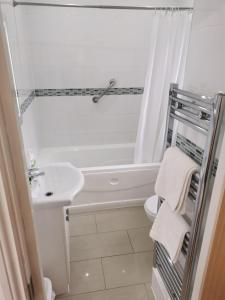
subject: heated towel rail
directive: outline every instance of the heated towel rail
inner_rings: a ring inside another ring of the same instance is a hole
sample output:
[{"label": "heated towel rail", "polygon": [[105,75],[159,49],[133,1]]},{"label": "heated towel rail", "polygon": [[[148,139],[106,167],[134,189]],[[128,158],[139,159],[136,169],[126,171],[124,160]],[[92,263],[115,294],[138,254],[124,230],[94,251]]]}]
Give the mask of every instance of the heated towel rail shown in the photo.
[{"label": "heated towel rail", "polygon": [[177,300],[187,300],[191,298],[191,294],[194,282],[194,275],[198,261],[204,228],[204,224],[207,214],[210,197],[212,190],[214,165],[216,152],[225,106],[225,94],[219,93],[212,97],[201,96],[184,90],[179,89],[177,84],[171,84],[169,94],[169,101],[167,117],[166,132],[164,143],[164,151],[167,147],[176,145],[193,159],[195,159],[190,152],[186,150],[184,143],[179,141],[180,134],[177,125],[181,123],[199,132],[205,136],[205,141],[201,161],[197,161],[200,166],[200,171],[192,176],[190,188],[188,196],[186,200],[190,202],[192,206],[192,214],[183,216],[191,227],[190,233],[186,235],[184,241],[181,253],[177,263],[172,263],[166,250],[160,243],[155,242],[154,247],[154,266],[159,272],[172,299]]}]

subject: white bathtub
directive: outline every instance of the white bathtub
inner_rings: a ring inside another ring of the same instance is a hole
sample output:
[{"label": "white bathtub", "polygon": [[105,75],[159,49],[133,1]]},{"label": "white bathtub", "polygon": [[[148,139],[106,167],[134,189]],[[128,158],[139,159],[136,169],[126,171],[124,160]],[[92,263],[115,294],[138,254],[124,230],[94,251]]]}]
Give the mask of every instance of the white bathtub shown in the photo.
[{"label": "white bathtub", "polygon": [[119,144],[103,145],[99,145],[64,147],[57,147],[43,148],[40,153],[39,160],[44,163],[55,162],[65,162],[69,161],[77,167],[81,168],[88,167],[95,167],[116,165],[131,164],[133,163],[134,151],[134,144],[130,143],[131,144]]},{"label": "white bathtub", "polygon": [[44,164],[51,162],[63,162],[68,161],[80,168],[84,175],[85,181],[83,189],[79,195],[77,195],[70,209],[70,213],[78,213],[115,208],[142,205],[146,199],[154,194],[154,186],[159,167],[159,164],[132,164],[134,149],[134,144],[119,145],[92,146],[78,147],[52,148],[43,149],[40,154],[39,161]]}]

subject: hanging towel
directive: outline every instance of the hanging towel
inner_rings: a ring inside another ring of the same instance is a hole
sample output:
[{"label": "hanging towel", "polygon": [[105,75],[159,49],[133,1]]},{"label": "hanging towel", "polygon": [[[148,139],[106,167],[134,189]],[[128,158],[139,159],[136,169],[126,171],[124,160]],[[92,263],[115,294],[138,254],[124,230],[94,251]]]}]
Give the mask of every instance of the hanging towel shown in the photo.
[{"label": "hanging towel", "polygon": [[172,262],[175,263],[179,256],[181,250],[185,235],[190,229],[188,225],[184,219],[181,215],[173,211],[172,210],[169,205],[165,200],[159,210],[150,232],[150,236],[153,240],[157,241],[163,245],[166,249],[170,257]]},{"label": "hanging towel", "polygon": [[198,171],[198,166],[195,162],[179,149],[176,147],[171,147],[166,150],[160,167],[155,186],[155,191],[158,196],[166,200],[170,206],[172,210],[179,212],[181,214],[185,214],[185,200],[189,189],[191,178],[194,172]]}]

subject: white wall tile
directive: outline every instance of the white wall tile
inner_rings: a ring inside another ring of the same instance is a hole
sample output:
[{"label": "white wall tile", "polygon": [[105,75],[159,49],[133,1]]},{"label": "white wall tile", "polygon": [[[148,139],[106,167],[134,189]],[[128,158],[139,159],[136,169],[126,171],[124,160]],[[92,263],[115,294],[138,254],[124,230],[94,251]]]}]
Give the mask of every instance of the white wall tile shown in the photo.
[{"label": "white wall tile", "polygon": [[[225,91],[225,42],[224,38],[225,32],[225,2],[221,0],[212,1],[208,0],[196,0],[195,3],[191,34],[188,55],[184,83],[184,88],[200,94],[209,96],[221,91]],[[195,143],[202,147],[204,140],[201,134],[197,134],[190,130],[184,130],[184,134]]]},{"label": "white wall tile", "polygon": [[[195,0],[195,7],[191,35],[185,79],[185,88],[201,94],[213,95],[219,91],[225,91],[225,42],[224,38],[225,34],[225,4],[224,0],[217,0],[213,1],[209,0]],[[203,246],[201,252],[199,263],[196,274],[195,283],[193,290],[192,299],[200,299],[200,290],[202,285],[203,273],[205,273],[205,269],[204,267],[208,259],[208,243],[204,244],[205,240],[210,241],[210,235],[208,231],[203,241]],[[213,228],[217,218],[217,215],[215,207],[209,211],[206,228],[207,230],[208,224]],[[214,206],[217,205],[217,200],[216,197],[211,202]],[[199,138],[195,133],[195,139]]]},{"label": "white wall tile", "polygon": [[[7,3],[2,3],[0,6],[1,11],[0,12],[2,18],[5,25],[8,37],[11,55],[13,64],[13,68],[16,85],[15,89],[21,90],[25,90],[27,95],[29,96],[30,90],[34,88],[34,80],[32,71],[31,66],[31,58],[26,37],[26,28],[24,27],[23,20],[20,15],[15,10],[11,4]],[[30,149],[35,153],[37,153],[39,149],[38,134],[35,118],[34,108],[30,107],[27,111],[23,118],[21,127],[24,141],[25,150]],[[19,98],[20,104],[27,98],[23,96]]]},{"label": "white wall tile", "polygon": [[[18,69],[22,68],[16,77],[20,78],[20,73],[23,69],[23,77],[29,79],[29,83],[20,85],[31,88],[70,88],[105,87],[111,78],[116,78],[118,87],[139,87],[144,86],[145,76],[150,45],[151,23],[151,16],[155,12],[106,10],[54,8],[38,7],[17,7],[15,11],[17,27],[17,34],[21,56]],[[56,97],[38,99],[24,120],[23,129],[27,145],[36,144],[42,147],[49,146],[78,145],[135,142],[142,95],[128,95],[126,96],[107,96],[97,105],[93,104],[90,97]],[[191,5],[193,1],[189,0],[182,1],[176,0],[93,0],[90,4],[133,5],[160,5],[164,6],[171,5]],[[90,0],[82,0],[81,3],[90,3]],[[67,0],[60,1],[67,4]]]},{"label": "white wall tile", "polygon": [[[40,140],[43,147],[78,145],[124,143],[135,142],[139,114],[141,95],[119,95],[103,97],[98,104],[94,104],[91,97],[87,96],[63,97],[38,97],[35,104],[36,113],[39,117],[39,126],[41,134]],[[53,109],[54,104],[54,113],[52,113]]]},{"label": "white wall tile", "polygon": [[29,41],[32,48],[36,87],[41,88],[99,87],[104,86],[110,78],[116,78],[118,82],[118,86],[124,86],[143,85],[145,76],[148,54],[151,29],[151,12],[115,11],[84,10],[78,9],[68,11],[67,9],[51,9],[52,13],[49,19],[49,9],[34,8],[36,9],[25,8],[30,11],[26,13],[27,28],[29,35]]},{"label": "white wall tile", "polygon": [[35,110],[35,105],[33,104],[27,109],[25,114],[23,116],[22,122],[21,126],[23,139],[25,148],[26,154],[28,154],[28,151],[33,153],[36,158],[38,154],[40,147],[38,135],[39,133],[39,129],[37,126],[37,122],[36,118],[37,118]]},{"label": "white wall tile", "polygon": [[185,78],[185,87],[201,94],[212,95],[219,91],[225,91],[225,42],[224,38],[225,30],[225,2],[222,0],[211,1],[207,0],[196,0],[191,35],[188,57]]},{"label": "white wall tile", "polygon": [[[28,42],[32,55],[32,68],[34,72],[36,88],[102,88],[106,87],[110,78],[115,78],[117,82],[116,87],[143,87],[150,45],[151,23],[151,16],[154,12],[126,11],[109,11],[73,9],[66,9],[31,7],[19,8],[26,24]],[[90,97],[60,97],[38,98],[37,113],[39,117],[40,142],[42,147],[57,146],[135,142],[142,95],[115,96],[105,96],[97,105],[92,102]]]}]

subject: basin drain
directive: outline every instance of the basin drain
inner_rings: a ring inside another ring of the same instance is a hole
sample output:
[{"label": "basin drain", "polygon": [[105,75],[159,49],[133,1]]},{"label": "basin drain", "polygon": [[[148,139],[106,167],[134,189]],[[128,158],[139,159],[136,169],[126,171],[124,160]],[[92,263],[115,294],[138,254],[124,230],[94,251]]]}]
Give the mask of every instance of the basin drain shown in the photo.
[{"label": "basin drain", "polygon": [[46,196],[48,197],[53,195],[53,192],[46,192],[45,195]]}]

